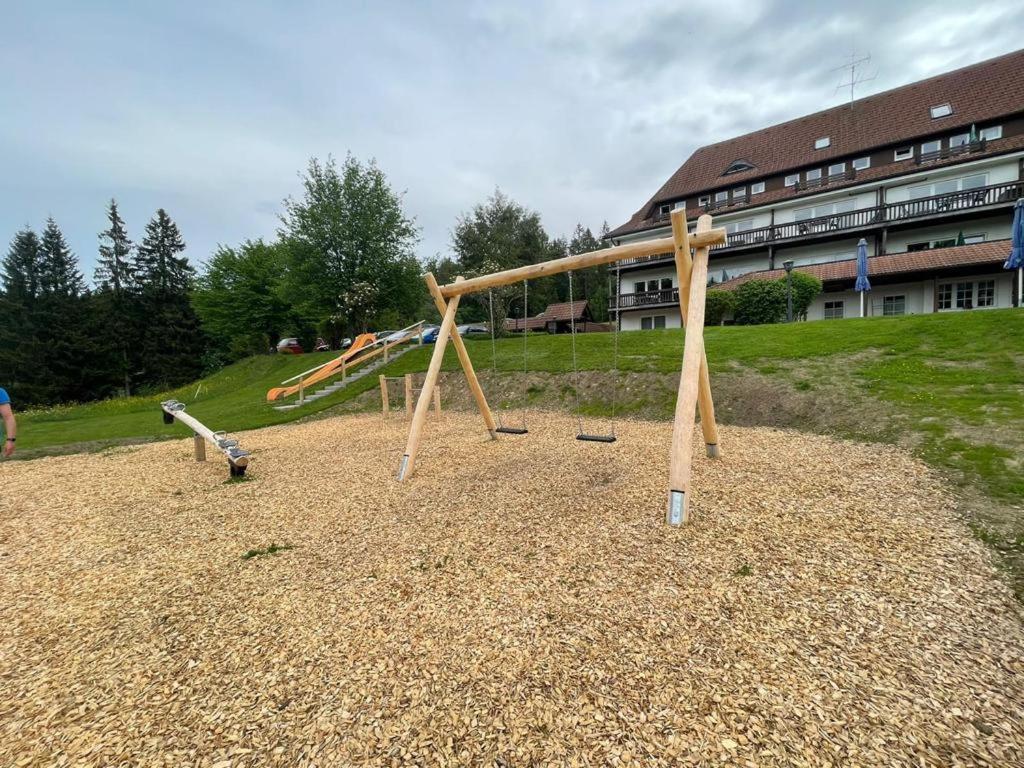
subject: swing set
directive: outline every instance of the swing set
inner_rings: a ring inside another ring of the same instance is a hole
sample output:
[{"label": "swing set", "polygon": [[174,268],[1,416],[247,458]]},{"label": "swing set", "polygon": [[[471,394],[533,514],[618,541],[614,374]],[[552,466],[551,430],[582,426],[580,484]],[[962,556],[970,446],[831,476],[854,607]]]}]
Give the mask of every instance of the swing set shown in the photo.
[{"label": "swing set", "polygon": [[[468,279],[457,277],[454,282],[440,287],[432,273],[425,274],[426,285],[443,319],[413,417],[397,480],[406,481],[413,473],[433,389],[437,382],[446,346],[451,340],[489,435],[496,440],[498,434],[527,435],[524,392],[522,427],[507,427],[494,419],[460,334],[454,333],[455,317],[462,296],[522,281],[524,285],[523,318],[527,318],[527,280],[568,272],[570,295],[570,327],[575,391],[576,391],[577,440],[605,443],[615,442],[614,411],[611,434],[589,434],[583,430],[579,399],[579,374],[576,357],[576,333],[572,289],[572,271],[665,253],[673,253],[677,275],[681,315],[685,328],[685,342],[673,427],[669,466],[669,488],[666,521],[675,527],[688,521],[687,499],[690,489],[692,454],[692,433],[698,408],[708,457],[719,457],[718,437],[703,338],[709,248],[726,242],[726,230],[713,228],[711,215],[700,216],[694,234],[687,229],[684,209],[677,209],[671,213],[672,236],[613,247]],[[496,370],[496,352],[494,343],[493,298],[491,294],[492,368]],[[618,336],[621,320],[616,318],[614,362],[618,366]],[[526,369],[526,331],[524,325],[524,373]]]}]

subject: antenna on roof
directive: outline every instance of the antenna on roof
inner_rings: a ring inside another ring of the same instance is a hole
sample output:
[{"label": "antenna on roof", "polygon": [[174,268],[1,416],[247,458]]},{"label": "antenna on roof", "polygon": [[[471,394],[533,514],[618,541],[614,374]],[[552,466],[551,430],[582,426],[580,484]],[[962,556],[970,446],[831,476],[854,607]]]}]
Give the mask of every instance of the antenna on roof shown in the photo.
[{"label": "antenna on roof", "polygon": [[850,99],[851,105],[855,98],[855,88],[862,83],[873,81],[877,76],[877,71],[869,77],[864,76],[861,71],[871,60],[870,53],[860,57],[853,51],[849,56],[849,61],[840,66],[829,71],[835,72],[838,71],[849,71],[849,78],[848,82],[840,82],[836,87],[835,92],[838,93],[841,88],[849,88],[850,92]]}]

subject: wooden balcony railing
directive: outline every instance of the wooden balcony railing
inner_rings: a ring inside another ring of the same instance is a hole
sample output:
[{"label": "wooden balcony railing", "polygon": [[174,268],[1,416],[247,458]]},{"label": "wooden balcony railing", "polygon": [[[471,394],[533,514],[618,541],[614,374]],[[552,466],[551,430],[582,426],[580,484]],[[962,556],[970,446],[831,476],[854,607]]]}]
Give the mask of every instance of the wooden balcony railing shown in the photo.
[{"label": "wooden balcony railing", "polygon": [[631,309],[664,304],[678,304],[679,299],[678,288],[663,290],[621,294],[618,298],[619,302],[616,308],[616,297],[609,297],[609,309]]},{"label": "wooden balcony railing", "polygon": [[[726,245],[715,246],[715,250],[726,250],[796,240],[845,231],[870,229],[919,218],[955,214],[973,209],[1001,205],[1011,205],[1024,196],[1024,180],[1010,182],[881,205],[852,211],[742,231],[729,233]],[[672,260],[673,254],[665,253],[624,260],[620,262],[623,267],[642,263]]]},{"label": "wooden balcony railing", "polygon": [[972,142],[968,142],[957,146],[948,146],[937,151],[926,153],[918,153],[914,161],[920,165],[961,155],[984,151],[987,143],[987,139],[980,139]]}]

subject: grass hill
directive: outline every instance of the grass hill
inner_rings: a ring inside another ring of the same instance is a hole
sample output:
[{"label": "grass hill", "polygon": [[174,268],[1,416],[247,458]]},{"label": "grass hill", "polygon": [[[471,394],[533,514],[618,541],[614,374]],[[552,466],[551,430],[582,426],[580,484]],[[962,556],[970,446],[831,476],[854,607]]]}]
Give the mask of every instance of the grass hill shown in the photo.
[{"label": "grass hill", "polygon": [[[963,488],[963,504],[979,535],[1024,566],[1024,311],[996,310],[953,315],[948,314],[750,327],[715,327],[706,330],[706,346],[720,420],[726,423],[769,424],[904,444]],[[340,405],[372,407],[376,376],[367,376],[347,388],[296,411],[281,413],[265,404],[265,391],[280,381],[330,358],[329,354],[253,357],[173,392],[20,414],[19,451],[23,457],[100,447],[109,443],[183,436],[180,425],[163,426],[157,403],[172,396],[188,404],[189,411],[215,428],[236,431],[305,418]],[[577,355],[584,385],[583,411],[594,418],[608,413],[613,387],[620,411],[658,418],[671,418],[683,341],[681,330],[623,333],[620,339],[620,375],[612,375],[612,334],[593,334],[577,337]],[[528,390],[521,387],[522,339],[512,338],[497,341],[493,375],[490,340],[466,342],[494,406],[515,405],[524,397],[540,406],[567,407],[572,403],[570,338],[541,335],[528,338]],[[432,347],[408,353],[385,369],[389,376],[425,369]],[[450,348],[444,370],[457,371],[458,361]],[[444,395],[458,403],[457,378]]]}]

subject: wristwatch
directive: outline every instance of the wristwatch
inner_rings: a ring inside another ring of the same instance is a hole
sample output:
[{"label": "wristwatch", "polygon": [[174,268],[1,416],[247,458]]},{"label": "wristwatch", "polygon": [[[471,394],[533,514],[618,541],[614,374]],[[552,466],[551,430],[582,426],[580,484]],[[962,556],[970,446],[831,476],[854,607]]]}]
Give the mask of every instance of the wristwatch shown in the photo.
[{"label": "wristwatch", "polygon": [[16,438],[12,437],[10,437],[5,440],[8,442],[16,442]]}]

